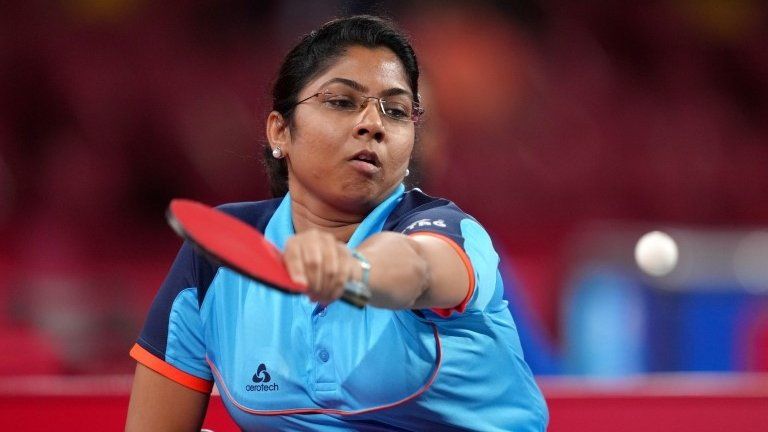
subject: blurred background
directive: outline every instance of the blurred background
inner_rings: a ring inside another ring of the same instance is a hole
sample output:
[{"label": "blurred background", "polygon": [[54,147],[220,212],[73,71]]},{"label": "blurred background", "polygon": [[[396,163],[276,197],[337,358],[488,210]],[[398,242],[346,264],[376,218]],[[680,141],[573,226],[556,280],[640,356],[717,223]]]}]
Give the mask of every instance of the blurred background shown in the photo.
[{"label": "blurred background", "polygon": [[[392,16],[411,36],[424,71],[422,96],[428,113],[420,131],[419,152],[411,180],[429,194],[448,197],[485,224],[502,256],[507,292],[530,365],[538,376],[628,377],[643,374],[690,372],[738,373],[768,371],[768,47],[768,4],[758,0],[657,0],[645,2],[538,0],[504,1],[252,1],[34,0],[1,4],[0,16],[0,345],[0,376],[64,374],[131,374],[134,364],[127,354],[180,243],[163,220],[169,199],[182,196],[213,204],[269,198],[260,158],[271,83],[284,53],[305,33],[331,18],[355,12]],[[636,250],[639,238],[652,230],[668,234]]]}]

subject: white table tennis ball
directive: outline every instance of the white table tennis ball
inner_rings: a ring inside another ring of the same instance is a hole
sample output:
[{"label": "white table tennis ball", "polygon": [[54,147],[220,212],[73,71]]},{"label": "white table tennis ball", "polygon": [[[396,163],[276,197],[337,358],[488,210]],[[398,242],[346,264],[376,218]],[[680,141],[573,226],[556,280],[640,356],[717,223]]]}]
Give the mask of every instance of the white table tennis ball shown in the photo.
[{"label": "white table tennis ball", "polygon": [[635,247],[635,259],[639,268],[649,275],[660,277],[669,274],[676,266],[678,259],[678,248],[676,242],[666,233],[659,231],[653,231],[647,233],[640,238]]}]

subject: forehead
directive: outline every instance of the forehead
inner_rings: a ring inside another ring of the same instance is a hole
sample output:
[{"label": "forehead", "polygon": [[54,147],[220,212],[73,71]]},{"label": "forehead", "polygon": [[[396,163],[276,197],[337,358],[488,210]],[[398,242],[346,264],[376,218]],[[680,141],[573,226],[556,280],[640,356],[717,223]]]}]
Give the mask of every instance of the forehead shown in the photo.
[{"label": "forehead", "polygon": [[390,49],[382,47],[372,48],[357,46],[351,46],[326,70],[304,87],[309,92],[319,90],[317,87],[334,78],[343,78],[352,80],[361,84],[374,94],[390,89],[400,88],[411,92],[408,78],[404,68],[398,57]]}]

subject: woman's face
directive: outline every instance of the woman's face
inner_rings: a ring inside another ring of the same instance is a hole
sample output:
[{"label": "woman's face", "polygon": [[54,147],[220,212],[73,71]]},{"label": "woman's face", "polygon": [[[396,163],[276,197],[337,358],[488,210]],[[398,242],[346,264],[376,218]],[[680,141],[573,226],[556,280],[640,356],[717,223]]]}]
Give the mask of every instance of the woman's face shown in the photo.
[{"label": "woman's face", "polygon": [[[403,180],[413,148],[415,134],[413,122],[394,120],[382,114],[377,99],[369,99],[364,110],[342,111],[335,109],[318,97],[314,97],[296,106],[289,140],[284,144],[289,176],[289,190],[295,199],[318,199],[334,208],[349,212],[366,212],[385,199]],[[370,48],[351,46],[329,69],[307,84],[299,94],[298,101],[320,92],[331,92],[346,97],[363,95],[410,102],[413,98],[405,71],[396,55],[387,48]]]}]

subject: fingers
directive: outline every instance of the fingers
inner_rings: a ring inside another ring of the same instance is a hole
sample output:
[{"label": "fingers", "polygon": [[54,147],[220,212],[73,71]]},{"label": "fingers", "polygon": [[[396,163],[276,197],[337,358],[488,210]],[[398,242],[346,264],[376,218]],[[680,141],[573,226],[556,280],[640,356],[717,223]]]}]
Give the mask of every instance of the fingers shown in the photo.
[{"label": "fingers", "polygon": [[296,237],[292,237],[287,240],[283,257],[285,263],[290,276],[294,282],[304,285],[308,285],[308,280],[307,278],[301,251],[301,245],[297,242]]},{"label": "fingers", "polygon": [[339,298],[343,293],[344,283],[352,276],[354,269],[351,255],[346,245],[338,241],[330,234],[312,230],[294,236],[287,241],[284,254],[284,259],[290,275],[295,282],[304,284],[308,286],[307,294],[311,300],[327,304]]}]

